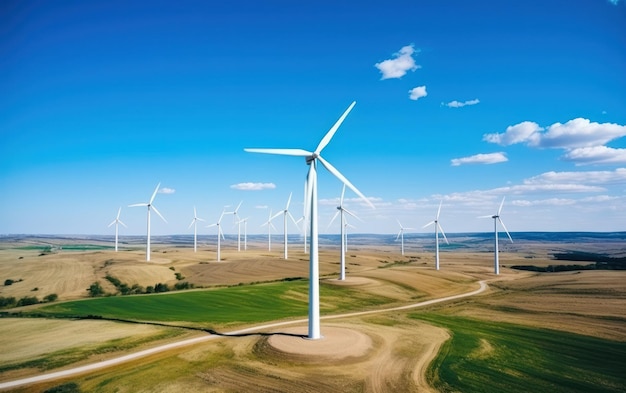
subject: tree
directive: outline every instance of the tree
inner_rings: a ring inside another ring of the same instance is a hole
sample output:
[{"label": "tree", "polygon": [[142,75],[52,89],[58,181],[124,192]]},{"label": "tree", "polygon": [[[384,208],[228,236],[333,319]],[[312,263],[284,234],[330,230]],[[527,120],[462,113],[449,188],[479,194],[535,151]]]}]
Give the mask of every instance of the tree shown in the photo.
[{"label": "tree", "polygon": [[101,286],[99,282],[95,282],[86,290],[90,293],[89,294],[90,297],[94,297],[101,296],[105,294],[104,290]]}]

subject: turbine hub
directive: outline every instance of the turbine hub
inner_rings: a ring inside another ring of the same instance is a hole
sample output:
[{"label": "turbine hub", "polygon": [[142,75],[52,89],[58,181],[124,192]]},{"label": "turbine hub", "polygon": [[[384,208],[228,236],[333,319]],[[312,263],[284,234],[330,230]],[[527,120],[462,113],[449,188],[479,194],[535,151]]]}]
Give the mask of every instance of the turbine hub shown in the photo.
[{"label": "turbine hub", "polygon": [[305,158],[307,166],[308,165],[310,165],[312,161],[314,161],[317,157],[317,155],[315,154],[311,154],[313,155],[308,156]]}]

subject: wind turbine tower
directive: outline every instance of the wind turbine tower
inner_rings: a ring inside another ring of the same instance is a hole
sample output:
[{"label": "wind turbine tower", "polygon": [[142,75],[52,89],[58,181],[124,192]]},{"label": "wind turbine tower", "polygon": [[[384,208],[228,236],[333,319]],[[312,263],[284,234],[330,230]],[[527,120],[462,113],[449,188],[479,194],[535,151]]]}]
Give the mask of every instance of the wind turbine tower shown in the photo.
[{"label": "wind turbine tower", "polygon": [[401,255],[405,256],[404,245],[404,231],[407,230],[414,230],[414,228],[403,227],[399,220],[397,220],[398,223],[400,227],[400,230],[397,236],[396,241],[397,241],[399,237],[401,240]]},{"label": "wind turbine tower", "polygon": [[443,230],[439,222],[439,217],[441,209],[442,201],[441,201],[439,206],[435,220],[431,221],[422,227],[425,228],[431,225],[435,224],[435,234],[436,256],[436,270],[439,270],[440,266],[439,249],[439,232],[440,230],[447,244],[449,243]]},{"label": "wind turbine tower", "polygon": [[207,227],[211,227],[216,226],[217,228],[217,262],[221,261],[221,239],[225,240],[224,237],[221,227],[221,221],[224,215],[225,214],[229,214],[223,211],[220,216],[217,222],[213,224],[208,225]]},{"label": "wind turbine tower", "polygon": [[339,214],[340,220],[341,228],[340,233],[341,241],[340,264],[340,275],[339,280],[345,280],[345,264],[346,242],[346,226],[347,224],[344,213],[358,219],[356,215],[345,208],[343,204],[344,197],[345,191],[345,185],[344,183],[342,190],[339,207],[337,205],[337,211],[331,220],[329,226],[331,225]]},{"label": "wind turbine tower", "polygon": [[294,218],[289,211],[290,201],[291,201],[292,193],[290,193],[287,203],[284,210],[277,212],[271,219],[277,218],[282,213],[284,217],[284,259],[288,259],[288,229],[287,225],[288,225],[287,217],[289,216],[298,229],[299,229],[298,225]]},{"label": "wind turbine tower", "polygon": [[504,203],[505,197],[503,197],[502,201],[496,214],[492,215],[481,216],[480,218],[492,218],[494,221],[494,271],[496,275],[499,275],[500,270],[499,269],[499,260],[498,237],[498,230],[497,225],[499,221],[512,244],[514,243],[500,216],[501,211]]},{"label": "wind turbine tower", "polygon": [[111,225],[115,224],[115,252],[119,251],[118,250],[118,228],[119,224],[124,225],[122,226],[127,227],[120,219],[121,207],[119,207],[117,215],[115,220],[108,225],[108,227],[113,226]]},{"label": "wind turbine tower", "polygon": [[350,188],[374,209],[374,207],[368,199],[333,166],[321,156],[321,152],[328,144],[341,124],[357,102],[353,102],[325,135],[313,152],[301,149],[243,149],[248,152],[273,154],[304,157],[309,168],[307,176],[307,199],[310,203],[310,230],[311,240],[310,240],[309,289],[308,339],[321,339],[320,322],[319,279],[318,217],[317,184],[317,164],[320,163],[331,173]]},{"label": "wind turbine tower", "polygon": [[191,223],[188,228],[189,229],[193,224],[194,228],[194,252],[197,252],[197,222],[200,221],[206,221],[203,219],[198,217],[197,214],[196,208],[194,205],[194,217]]},{"label": "wind turbine tower", "polygon": [[269,214],[268,221],[261,225],[262,226],[268,225],[268,251],[271,251],[271,230],[273,227],[275,231],[276,229],[272,222],[273,218],[271,209],[270,208]]},{"label": "wind turbine tower", "polygon": [[151,221],[150,222],[151,214],[151,210],[155,210],[154,211],[163,221],[167,223],[165,219],[153,204],[153,202],[160,186],[160,182],[155,189],[148,203],[140,203],[129,205],[129,207],[136,207],[143,206],[147,207],[147,236],[146,257],[146,261],[150,261],[150,245],[151,237],[150,239]]}]

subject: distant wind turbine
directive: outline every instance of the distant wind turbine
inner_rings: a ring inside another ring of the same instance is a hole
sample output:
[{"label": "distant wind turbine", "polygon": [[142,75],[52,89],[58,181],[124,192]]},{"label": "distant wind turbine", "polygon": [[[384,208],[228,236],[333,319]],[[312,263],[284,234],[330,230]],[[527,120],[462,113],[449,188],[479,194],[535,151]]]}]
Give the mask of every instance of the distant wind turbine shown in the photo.
[{"label": "distant wind turbine", "polygon": [[108,227],[111,227],[114,223],[115,225],[115,252],[119,251],[118,250],[118,228],[119,224],[124,225],[122,226],[127,227],[120,219],[121,207],[119,207],[116,219],[109,224]]},{"label": "distant wind turbine", "polygon": [[221,261],[221,239],[225,240],[221,227],[221,221],[224,215],[225,214],[229,214],[223,211],[222,212],[217,222],[209,225],[206,227],[211,227],[216,226],[217,228],[217,262]]},{"label": "distant wind turbine", "polygon": [[262,226],[268,225],[268,251],[271,251],[271,230],[273,227],[275,231],[276,229],[272,222],[273,218],[271,209],[270,208],[269,214],[268,221],[261,225]]},{"label": "distant wind turbine", "polygon": [[509,238],[512,244],[513,241],[500,216],[501,211],[504,203],[505,197],[503,197],[502,201],[496,214],[492,215],[481,216],[480,218],[493,218],[494,220],[494,270],[496,275],[499,275],[499,259],[498,238],[498,232],[497,223],[499,222]]},{"label": "distant wind turbine", "polygon": [[247,250],[247,224],[249,217],[245,217],[247,218],[241,219],[237,222],[239,226],[242,222],[244,225],[244,250]]},{"label": "distant wind turbine", "polygon": [[194,217],[190,225],[189,224],[188,230],[192,226],[194,226],[194,252],[197,252],[197,222],[200,221],[206,221],[203,219],[198,217],[197,214],[196,208],[194,205]]},{"label": "distant wind turbine", "polygon": [[240,220],[238,215],[238,211],[242,203],[242,201],[238,204],[237,208],[231,213],[234,215],[235,224],[237,224],[238,228],[238,251],[242,250],[241,249],[241,224],[244,220]]},{"label": "distant wind turbine", "polygon": [[345,228],[347,223],[344,214],[345,213],[353,217],[359,219],[356,215],[345,208],[343,204],[345,191],[345,183],[342,189],[339,206],[337,206],[337,211],[331,220],[328,226],[330,227],[336,218],[340,215],[340,222],[341,228],[340,232],[341,240],[340,265],[340,275],[339,280],[345,280],[345,263],[346,241],[346,235]]},{"label": "distant wind turbine", "polygon": [[318,218],[317,183],[317,162],[321,163],[327,170],[349,187],[367,203],[374,208],[370,201],[332,165],[320,156],[321,152],[328,144],[337,130],[357,102],[353,102],[325,135],[313,152],[301,149],[243,149],[248,152],[305,157],[306,163],[309,167],[307,178],[307,195],[306,199],[310,204],[309,216],[310,222],[310,232],[311,238],[310,242],[309,287],[308,339],[321,339],[320,324],[319,278]]},{"label": "distant wind turbine", "polygon": [[402,225],[398,219],[397,221],[400,227],[400,230],[397,236],[396,240],[397,242],[398,238],[401,238],[401,255],[403,255],[405,254],[404,249],[404,231],[407,230],[414,230],[414,228],[404,227]]},{"label": "distant wind turbine", "polygon": [[136,207],[143,206],[147,207],[147,236],[146,257],[146,261],[150,261],[150,230],[151,228],[150,221],[151,216],[150,213],[152,209],[163,221],[167,223],[165,219],[152,203],[154,200],[160,186],[160,182],[155,189],[148,203],[140,203],[129,205],[129,207]]},{"label": "distant wind turbine", "polygon": [[436,270],[439,270],[440,266],[439,249],[439,232],[440,230],[447,244],[449,243],[443,230],[439,222],[439,217],[442,204],[442,200],[439,206],[435,220],[431,221],[422,227],[425,228],[431,225],[435,224],[435,233],[436,255]]},{"label": "distant wind turbine", "polygon": [[299,229],[298,223],[297,223],[292,215],[289,211],[290,201],[291,201],[292,193],[290,193],[287,203],[284,210],[278,212],[270,219],[272,220],[283,214],[284,218],[284,259],[288,259],[288,224],[287,217],[289,216],[298,229]]}]

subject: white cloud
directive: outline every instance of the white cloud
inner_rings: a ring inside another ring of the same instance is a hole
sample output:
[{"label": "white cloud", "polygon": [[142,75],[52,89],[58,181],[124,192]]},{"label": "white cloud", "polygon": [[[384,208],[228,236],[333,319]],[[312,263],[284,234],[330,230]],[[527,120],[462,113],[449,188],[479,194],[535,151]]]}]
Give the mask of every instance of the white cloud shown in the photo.
[{"label": "white cloud", "polygon": [[626,184],[626,168],[619,168],[614,171],[586,171],[574,172],[570,171],[566,172],[547,172],[524,180],[524,184],[561,184],[566,183],[570,184],[575,183],[598,184],[602,185],[619,184]]},{"label": "white cloud", "polygon": [[263,183],[243,182],[245,183],[240,183],[231,185],[230,188],[233,189],[248,191],[252,191],[268,189],[275,189],[276,187],[274,183]]},{"label": "white cloud", "polygon": [[176,190],[171,188],[163,187],[158,192],[158,193],[163,194],[174,194]]},{"label": "white cloud", "polygon": [[476,104],[480,103],[479,99],[472,99],[474,100],[469,100],[462,102],[457,101],[455,100],[448,103],[442,103],[442,105],[452,108],[458,108],[466,106],[476,105]]},{"label": "white cloud", "polygon": [[410,96],[408,97],[412,100],[418,100],[419,98],[427,96],[426,87],[427,86],[419,86],[409,90]]},{"label": "white cloud", "polygon": [[590,122],[590,120],[582,118],[577,118],[569,121],[564,124],[556,123],[550,126],[545,131],[537,123],[526,121],[513,126],[509,126],[504,133],[486,134],[483,136],[483,140],[505,146],[524,142],[529,146],[543,148],[558,148],[569,149],[598,146],[605,144],[610,141],[621,137],[626,136],[626,126],[610,123],[604,123]]},{"label": "white cloud", "polygon": [[267,205],[257,205],[256,204],[255,209],[267,209],[270,207]]},{"label": "white cloud", "polygon": [[388,59],[374,65],[378,68],[382,75],[381,80],[393,78],[400,78],[406,74],[408,70],[414,71],[422,67],[414,63],[415,61],[412,56],[416,52],[412,44],[407,46],[402,47],[399,52],[394,54],[392,59]]},{"label": "white cloud", "polygon": [[450,164],[453,166],[458,166],[466,164],[492,164],[509,161],[508,160],[504,152],[496,152],[498,153],[479,154],[467,157],[452,159]]},{"label": "white cloud", "polygon": [[524,121],[524,122],[508,127],[504,133],[484,134],[483,140],[491,143],[495,143],[504,146],[506,146],[524,142],[529,142],[542,128],[536,123],[528,121]]},{"label": "white cloud", "polygon": [[569,161],[574,161],[576,165],[603,164],[626,164],[626,149],[617,149],[604,146],[597,146],[593,147],[587,147],[574,149],[570,151],[563,156],[563,159]]}]

